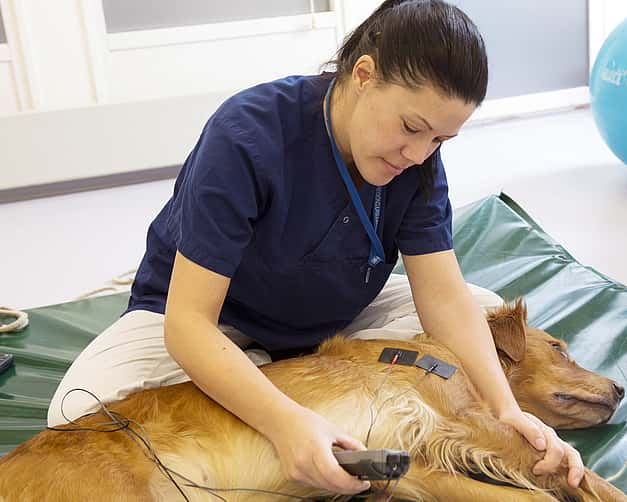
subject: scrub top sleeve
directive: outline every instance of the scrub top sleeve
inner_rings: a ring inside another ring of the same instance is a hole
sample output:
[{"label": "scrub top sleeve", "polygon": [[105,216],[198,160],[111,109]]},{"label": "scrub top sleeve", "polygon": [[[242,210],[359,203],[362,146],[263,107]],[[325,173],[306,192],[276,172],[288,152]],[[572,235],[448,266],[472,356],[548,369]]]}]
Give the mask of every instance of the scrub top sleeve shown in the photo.
[{"label": "scrub top sleeve", "polygon": [[452,210],[448,195],[448,186],[444,167],[438,150],[434,155],[434,188],[430,198],[426,200],[423,192],[419,187],[414,195],[402,222],[396,237],[396,244],[400,252],[405,255],[416,255],[453,249],[452,234]]},{"label": "scrub top sleeve", "polygon": [[244,251],[251,240],[255,223],[259,216],[267,188],[259,173],[260,161],[254,150],[254,144],[242,129],[226,121],[213,118],[207,124],[198,143],[184,165],[185,173],[174,199],[168,221],[169,228],[179,252],[195,263],[222,275],[232,277],[240,262]]}]

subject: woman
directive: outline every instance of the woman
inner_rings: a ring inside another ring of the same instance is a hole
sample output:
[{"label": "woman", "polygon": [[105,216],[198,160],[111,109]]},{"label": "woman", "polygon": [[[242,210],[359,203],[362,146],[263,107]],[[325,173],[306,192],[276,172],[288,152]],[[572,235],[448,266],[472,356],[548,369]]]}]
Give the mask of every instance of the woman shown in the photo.
[{"label": "woman", "polygon": [[[146,253],[140,266],[126,314],[88,346],[71,367],[55,395],[49,413],[50,426],[64,421],[60,414],[60,400],[71,387],[86,387],[107,402],[139,389],[191,380],[203,391],[272,441],[289,478],[340,493],[356,493],[369,487],[340,468],[331,453],[333,444],[349,449],[364,449],[362,444],[318,414],[295,403],[272,385],[250,360],[266,353],[241,351],[253,342],[270,351],[303,351],[341,330],[351,334],[361,329],[383,327],[412,302],[425,328],[456,353],[476,386],[501,420],[513,426],[538,448],[547,451],[536,472],[550,472],[567,461],[572,485],[578,484],[584,472],[579,454],[536,418],[519,410],[503,375],[482,310],[464,282],[452,248],[450,203],[438,147],[456,134],[485,97],[488,71],[484,43],[475,25],[459,10],[439,0],[387,0],[351,35],[337,54],[337,72],[308,77],[291,77],[250,88],[228,99],[208,122],[176,181],[174,195],[149,227]],[[87,396],[71,395],[65,404],[71,418],[95,409]],[[388,281],[400,249],[409,282]]]}]

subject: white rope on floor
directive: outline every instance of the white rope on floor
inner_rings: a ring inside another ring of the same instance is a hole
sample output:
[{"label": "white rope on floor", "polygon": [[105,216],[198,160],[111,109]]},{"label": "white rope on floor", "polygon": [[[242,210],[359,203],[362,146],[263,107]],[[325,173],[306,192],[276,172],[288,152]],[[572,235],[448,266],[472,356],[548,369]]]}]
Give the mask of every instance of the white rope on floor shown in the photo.
[{"label": "white rope on floor", "polygon": [[129,285],[133,283],[135,278],[135,274],[138,270],[135,268],[127,271],[113,278],[111,282],[116,285]]},{"label": "white rope on floor", "polygon": [[[0,316],[11,317],[15,319],[7,324],[0,321],[0,334],[17,332],[22,330],[29,325],[29,319],[27,313],[16,309],[0,306]],[[124,291],[118,286],[127,286],[132,284],[134,280],[134,275],[137,269],[132,269],[114,277],[110,282],[114,285],[102,287],[79,296],[75,300],[86,299],[100,293],[109,291],[113,293]]]},{"label": "white rope on floor", "polygon": [[81,300],[90,298],[104,292],[117,293],[123,292],[127,288],[120,288],[117,286],[126,286],[131,285],[134,281],[134,275],[137,269],[131,269],[114,277],[109,282],[113,285],[108,285],[82,294],[73,300]]},{"label": "white rope on floor", "polygon": [[28,326],[29,322],[28,315],[24,312],[6,307],[0,307],[0,315],[7,316],[16,318],[15,320],[7,324],[0,323],[0,333],[6,333],[17,332],[22,330]]}]

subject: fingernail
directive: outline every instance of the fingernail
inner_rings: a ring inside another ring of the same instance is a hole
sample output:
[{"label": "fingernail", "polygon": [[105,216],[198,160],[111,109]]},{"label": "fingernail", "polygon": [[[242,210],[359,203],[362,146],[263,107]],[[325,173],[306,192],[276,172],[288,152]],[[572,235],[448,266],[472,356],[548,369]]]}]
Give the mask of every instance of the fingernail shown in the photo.
[{"label": "fingernail", "polygon": [[546,447],[546,443],[544,439],[545,438],[537,438],[534,442],[535,447],[538,449],[543,449]]},{"label": "fingernail", "polygon": [[362,491],[364,491],[370,489],[371,483],[367,481],[362,484]]}]

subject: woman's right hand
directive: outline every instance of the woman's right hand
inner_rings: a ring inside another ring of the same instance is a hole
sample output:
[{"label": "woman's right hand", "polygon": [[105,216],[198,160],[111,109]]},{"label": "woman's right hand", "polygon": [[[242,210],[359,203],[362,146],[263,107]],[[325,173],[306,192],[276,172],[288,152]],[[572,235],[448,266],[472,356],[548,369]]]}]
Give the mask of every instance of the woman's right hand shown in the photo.
[{"label": "woman's right hand", "polygon": [[320,415],[307,408],[298,405],[282,415],[275,421],[271,430],[267,434],[278,453],[284,474],[288,479],[339,494],[354,494],[368,489],[371,484],[367,481],[362,481],[346,472],[338,463],[332,451],[334,445],[347,450],[366,450],[365,446],[360,442]]}]

